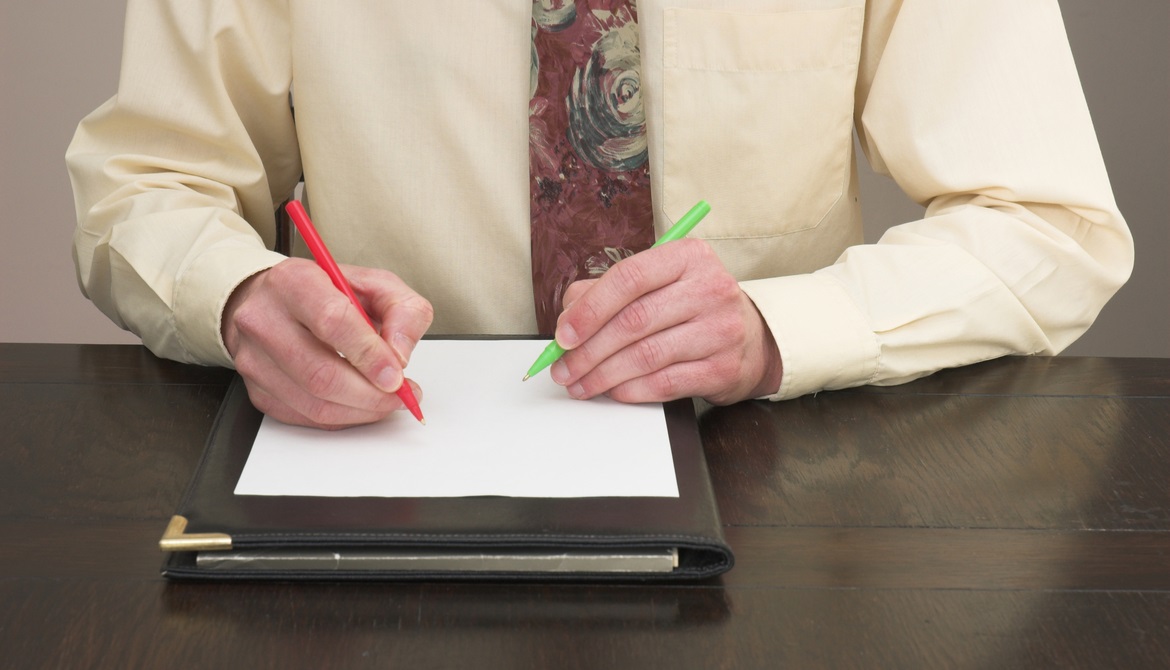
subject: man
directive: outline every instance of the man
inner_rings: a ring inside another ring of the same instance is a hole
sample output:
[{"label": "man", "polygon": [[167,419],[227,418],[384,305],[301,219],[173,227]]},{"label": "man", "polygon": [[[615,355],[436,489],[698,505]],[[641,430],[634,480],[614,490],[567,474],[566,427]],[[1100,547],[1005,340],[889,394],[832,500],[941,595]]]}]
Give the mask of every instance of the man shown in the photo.
[{"label": "man", "polygon": [[[574,398],[604,394],[629,403],[698,395],[718,404],[758,397],[782,399],[824,389],[903,382],[948,367],[1010,354],[1056,354],[1083,333],[1132,269],[1132,240],[1112,196],[1055,1],[813,0],[595,2],[579,15],[601,34],[624,27],[634,11],[654,231],[659,234],[701,197],[713,210],[690,238],[638,253],[612,253],[619,262],[555,296],[556,339],[569,351],[550,371]],[[67,155],[80,215],[74,250],[82,287],[98,306],[163,357],[238,368],[257,407],[284,421],[332,428],[376,420],[401,407],[394,395],[413,347],[423,333],[535,333],[533,193],[544,183],[529,171],[537,162],[532,44],[545,12],[575,9],[574,3],[511,0],[392,3],[357,7],[282,0],[194,3],[171,0],[130,0],[120,91],[82,123]],[[311,262],[273,253],[274,209],[303,174],[314,220],[382,331],[378,337]],[[853,151],[855,129],[869,161],[926,208],[924,219],[892,227],[877,244],[862,245]]]}]

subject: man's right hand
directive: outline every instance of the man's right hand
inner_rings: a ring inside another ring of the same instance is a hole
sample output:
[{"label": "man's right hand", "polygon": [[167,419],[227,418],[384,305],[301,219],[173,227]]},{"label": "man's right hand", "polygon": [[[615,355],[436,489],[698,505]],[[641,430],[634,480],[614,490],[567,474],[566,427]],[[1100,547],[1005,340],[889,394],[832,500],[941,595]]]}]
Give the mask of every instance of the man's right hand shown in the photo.
[{"label": "man's right hand", "polygon": [[433,320],[433,307],[392,272],[344,265],[341,269],[372,320],[380,325],[381,335],[373,330],[345,295],[335,288],[325,272],[309,260],[292,258],[247,279],[231,295],[223,313],[221,328],[225,345],[244,381],[253,404],[264,413],[286,423],[333,429],[374,422],[403,407],[395,392],[405,380],[402,372],[414,348]]}]

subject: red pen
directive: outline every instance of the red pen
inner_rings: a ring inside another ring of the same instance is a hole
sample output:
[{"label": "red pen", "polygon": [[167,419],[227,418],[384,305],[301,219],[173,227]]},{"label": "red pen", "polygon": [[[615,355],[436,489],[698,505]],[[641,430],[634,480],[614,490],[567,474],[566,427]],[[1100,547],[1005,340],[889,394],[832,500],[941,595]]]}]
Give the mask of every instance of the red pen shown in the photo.
[{"label": "red pen", "polygon": [[[345,294],[371,327],[378,330],[366,312],[309,218],[300,201],[292,200],[286,205],[286,209],[319,266],[327,273],[335,287]],[[405,378],[396,393],[414,417],[425,425],[425,421],[418,402]]]}]

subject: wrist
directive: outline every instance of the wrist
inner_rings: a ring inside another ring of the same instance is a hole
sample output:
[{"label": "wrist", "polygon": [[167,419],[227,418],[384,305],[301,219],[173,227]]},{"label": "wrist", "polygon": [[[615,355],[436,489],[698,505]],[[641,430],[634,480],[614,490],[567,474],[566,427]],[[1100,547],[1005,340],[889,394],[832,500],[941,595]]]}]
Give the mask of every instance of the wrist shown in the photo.
[{"label": "wrist", "polygon": [[220,327],[220,335],[225,348],[230,356],[234,359],[237,351],[239,340],[239,330],[236,319],[236,313],[256,289],[259,282],[267,270],[263,270],[248,277],[238,284],[228,297],[221,314]]},{"label": "wrist", "polygon": [[753,399],[772,395],[778,392],[783,378],[783,362],[779,347],[766,321],[753,301],[744,293],[744,298],[750,306],[751,314],[758,329],[758,334],[755,340],[756,351],[755,358],[758,362],[756,380],[745,399]]},{"label": "wrist", "polygon": [[756,386],[752,391],[749,398],[759,398],[775,394],[779,389],[783,379],[783,360],[777,344],[770,330],[761,318],[762,332],[760,339],[760,355],[763,361],[761,376]]}]

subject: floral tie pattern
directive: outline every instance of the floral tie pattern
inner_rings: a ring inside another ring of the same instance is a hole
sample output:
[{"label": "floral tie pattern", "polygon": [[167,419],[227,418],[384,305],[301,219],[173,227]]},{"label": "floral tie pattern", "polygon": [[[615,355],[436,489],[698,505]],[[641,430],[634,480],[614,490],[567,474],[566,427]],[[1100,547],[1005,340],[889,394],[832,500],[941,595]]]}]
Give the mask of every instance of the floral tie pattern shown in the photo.
[{"label": "floral tie pattern", "polygon": [[534,301],[540,334],[551,335],[561,310],[564,291],[573,281],[599,276],[615,262],[649,247],[654,241],[645,123],[640,90],[640,57],[634,0],[533,0],[530,123],[530,175]]}]

